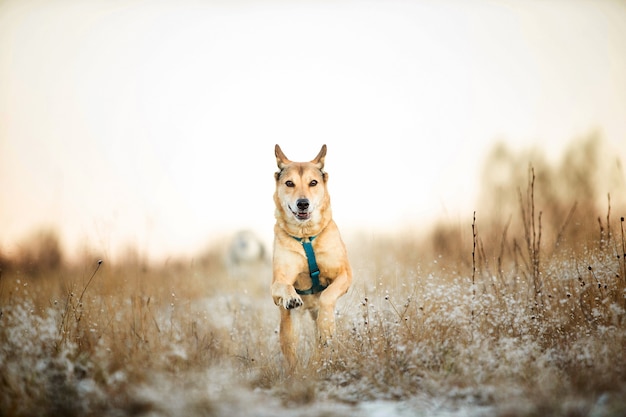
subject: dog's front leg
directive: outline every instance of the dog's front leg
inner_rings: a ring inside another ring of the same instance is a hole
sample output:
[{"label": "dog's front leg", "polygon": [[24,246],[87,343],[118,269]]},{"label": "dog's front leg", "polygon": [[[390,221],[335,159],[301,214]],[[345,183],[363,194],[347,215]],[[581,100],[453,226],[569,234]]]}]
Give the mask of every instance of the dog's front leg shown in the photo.
[{"label": "dog's front leg", "polygon": [[348,272],[344,272],[335,279],[320,295],[320,303],[319,310],[316,322],[317,326],[320,345],[324,346],[328,345],[335,332],[335,306],[338,298],[346,293],[350,285],[351,277]]}]

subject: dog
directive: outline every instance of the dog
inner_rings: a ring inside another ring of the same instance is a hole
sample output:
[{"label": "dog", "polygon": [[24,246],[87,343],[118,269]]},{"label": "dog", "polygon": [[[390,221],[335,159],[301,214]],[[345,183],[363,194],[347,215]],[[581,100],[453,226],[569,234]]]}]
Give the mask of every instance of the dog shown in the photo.
[{"label": "dog", "polygon": [[255,233],[250,230],[239,230],[233,237],[228,247],[224,257],[224,263],[230,276],[236,279],[248,279],[259,275],[259,270],[269,266],[269,262],[267,262],[266,251],[265,246],[261,240]]},{"label": "dog", "polygon": [[352,281],[352,271],[345,246],[337,226],[332,217],[330,198],[327,187],[328,175],[323,169],[327,148],[324,144],[317,156],[309,162],[292,162],[286,156],[277,144],[274,150],[279,171],[275,173],[276,188],[274,195],[276,224],[274,228],[272,296],[274,303],[280,308],[280,323],[279,332],[280,348],[290,370],[297,366],[297,343],[292,320],[292,310],[300,308],[308,310],[316,324],[318,346],[328,346],[335,332],[335,307],[337,300],[347,292]]}]

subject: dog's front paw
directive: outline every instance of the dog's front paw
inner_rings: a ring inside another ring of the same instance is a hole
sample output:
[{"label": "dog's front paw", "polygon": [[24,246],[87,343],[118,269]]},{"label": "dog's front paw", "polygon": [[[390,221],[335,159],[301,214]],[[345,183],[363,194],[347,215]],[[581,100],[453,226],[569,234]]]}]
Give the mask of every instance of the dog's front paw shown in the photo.
[{"label": "dog's front paw", "polygon": [[272,288],[272,294],[274,302],[277,306],[282,307],[288,310],[292,309],[297,308],[303,305],[303,302],[301,298],[296,292],[293,286],[289,285],[279,284],[275,284]]},{"label": "dog's front paw", "polygon": [[285,309],[292,309],[300,307],[303,303],[302,299],[298,296],[298,297],[289,298],[285,300],[283,300],[283,305]]},{"label": "dog's front paw", "polygon": [[303,305],[303,301],[300,297],[296,295],[297,296],[287,297],[276,297],[275,296],[274,301],[277,306],[282,307],[288,310],[292,309],[297,308]]}]

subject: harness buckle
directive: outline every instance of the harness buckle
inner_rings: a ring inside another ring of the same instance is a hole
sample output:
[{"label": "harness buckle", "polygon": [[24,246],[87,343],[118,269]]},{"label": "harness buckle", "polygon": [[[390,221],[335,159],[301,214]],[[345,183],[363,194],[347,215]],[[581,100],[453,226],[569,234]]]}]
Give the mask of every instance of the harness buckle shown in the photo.
[{"label": "harness buckle", "polygon": [[292,236],[302,244],[305,252],[305,254],[309,268],[309,274],[311,278],[312,284],[311,288],[304,290],[300,290],[296,289],[296,292],[301,295],[309,295],[317,293],[322,291],[327,287],[322,285],[321,285],[319,280],[320,272],[319,268],[317,264],[315,256],[312,245],[312,241],[318,236],[314,236],[306,239]]}]

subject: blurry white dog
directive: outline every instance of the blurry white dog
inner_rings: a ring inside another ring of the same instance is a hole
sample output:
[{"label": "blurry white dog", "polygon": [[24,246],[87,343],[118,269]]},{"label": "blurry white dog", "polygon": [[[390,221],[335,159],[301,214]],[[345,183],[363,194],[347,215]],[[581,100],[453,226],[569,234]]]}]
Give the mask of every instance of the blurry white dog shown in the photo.
[{"label": "blurry white dog", "polygon": [[226,253],[226,266],[230,275],[237,278],[246,278],[249,274],[254,273],[255,268],[261,267],[267,262],[265,246],[259,237],[253,232],[249,230],[243,230],[236,233],[230,243]]}]

